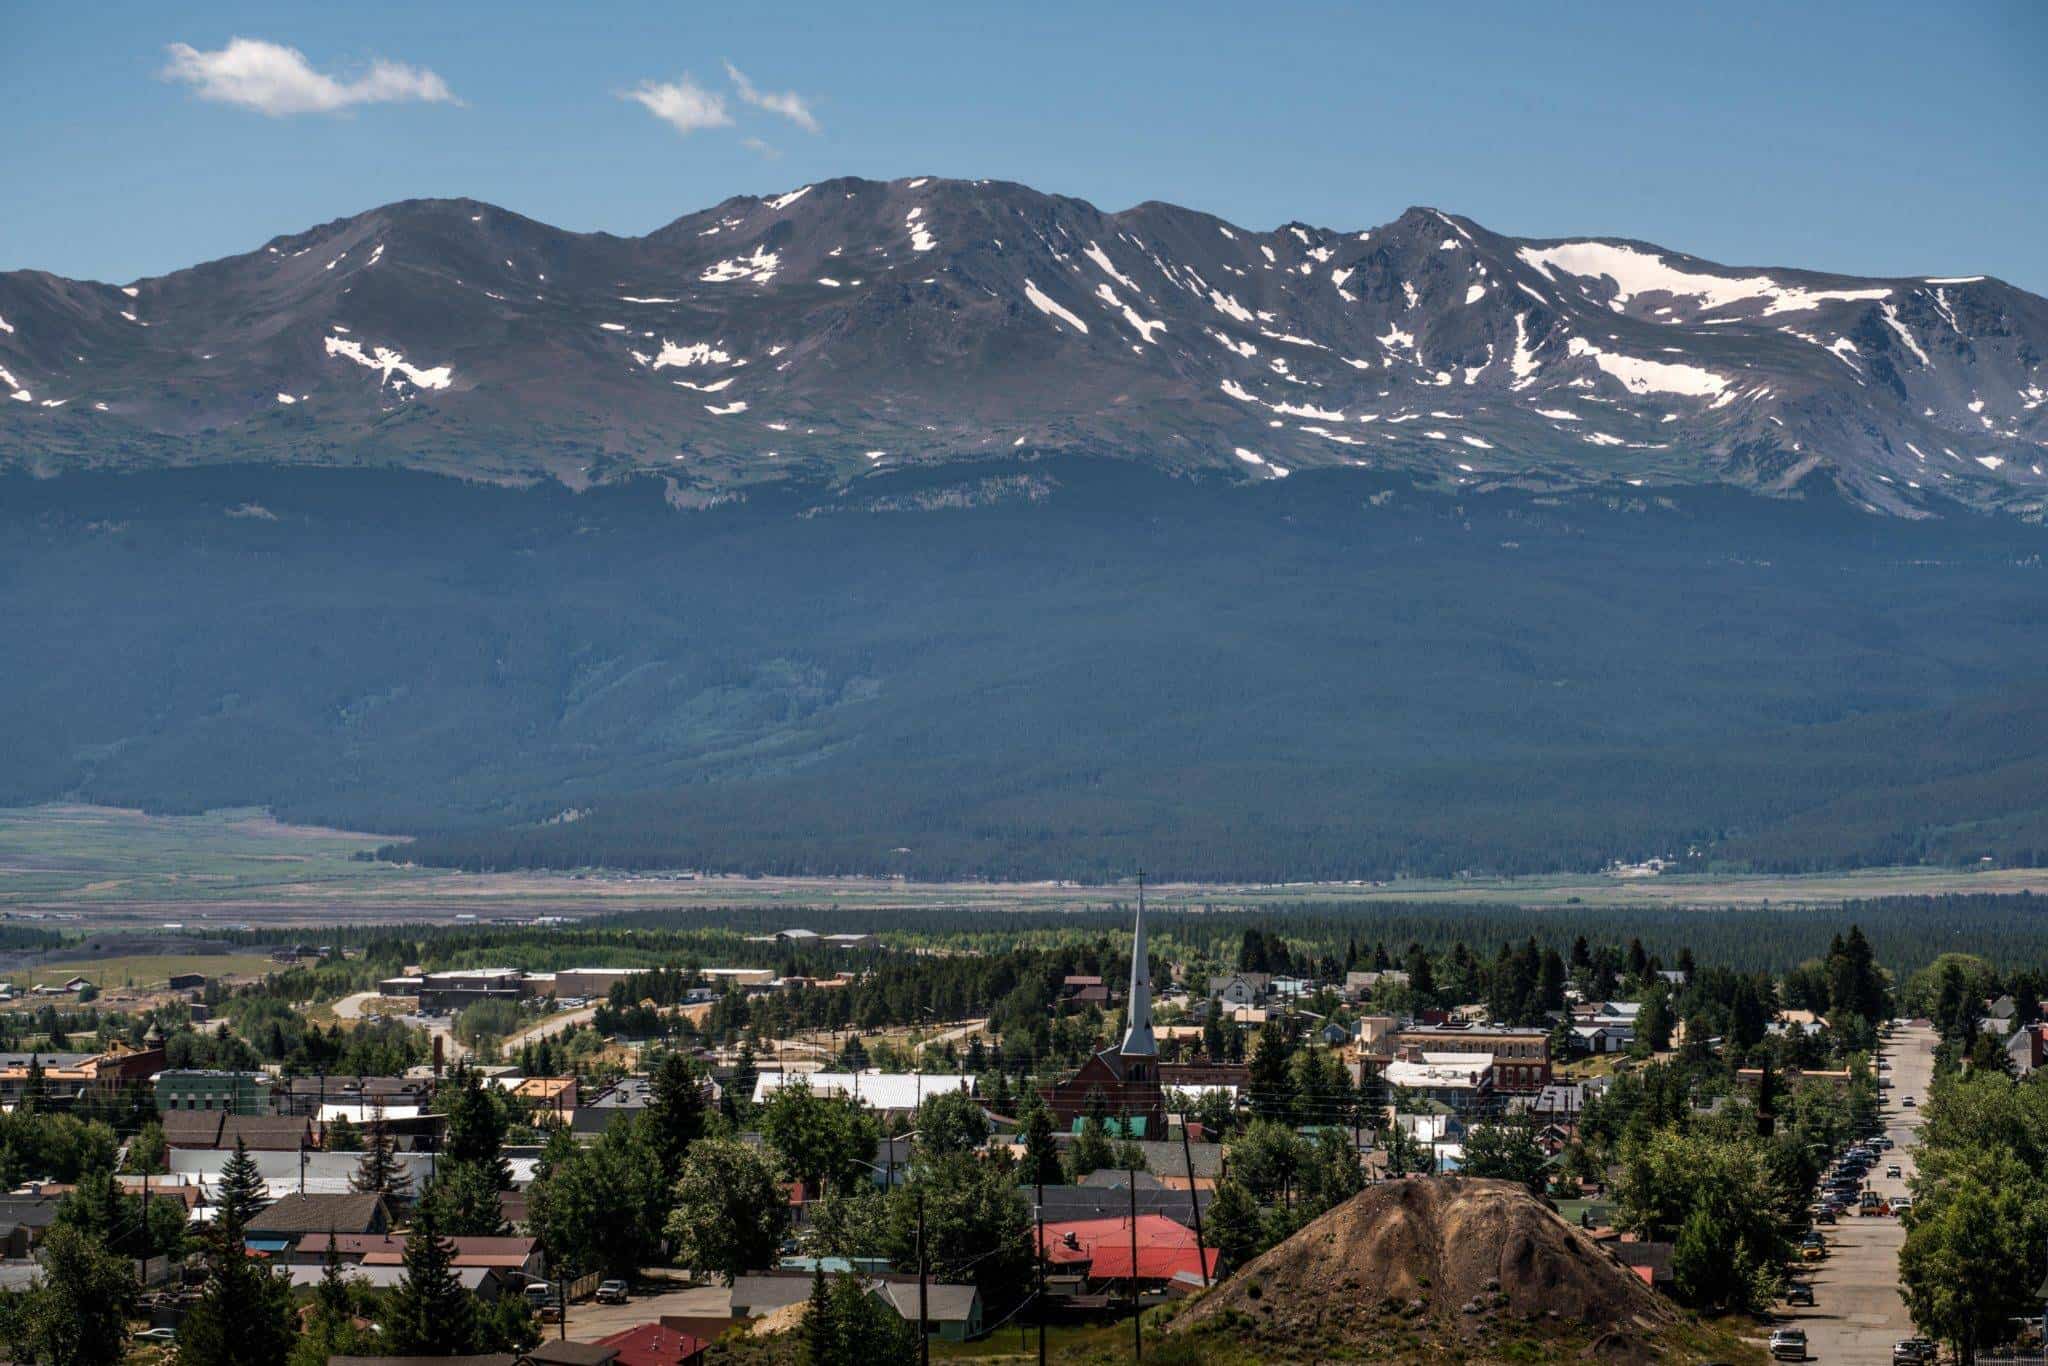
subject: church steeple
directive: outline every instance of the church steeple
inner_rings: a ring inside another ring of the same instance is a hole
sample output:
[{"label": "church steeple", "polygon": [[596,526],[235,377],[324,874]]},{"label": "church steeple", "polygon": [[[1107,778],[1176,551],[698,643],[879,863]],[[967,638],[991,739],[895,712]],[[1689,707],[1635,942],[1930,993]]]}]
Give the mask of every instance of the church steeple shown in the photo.
[{"label": "church steeple", "polygon": [[1134,928],[1131,974],[1127,1012],[1127,1028],[1118,1053],[1124,1057],[1154,1058],[1157,1053],[1152,1027],[1149,968],[1143,919],[1144,909],[1144,876],[1141,870],[1138,876],[1138,906]]}]

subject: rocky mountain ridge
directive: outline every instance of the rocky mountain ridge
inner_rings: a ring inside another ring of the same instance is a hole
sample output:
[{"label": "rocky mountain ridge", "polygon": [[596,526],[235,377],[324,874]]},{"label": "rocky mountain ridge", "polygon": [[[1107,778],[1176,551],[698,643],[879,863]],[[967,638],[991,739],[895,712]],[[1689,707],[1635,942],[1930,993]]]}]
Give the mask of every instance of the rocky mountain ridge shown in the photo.
[{"label": "rocky mountain ridge", "polygon": [[720,497],[765,479],[846,479],[911,463],[1057,454],[1113,457],[1256,481],[1332,465],[1421,472],[1449,487],[1726,484],[1777,494],[1830,482],[1859,507],[1911,517],[1971,506],[2038,518],[2048,503],[2048,301],[1987,277],[1867,279],[1794,270],[1723,267],[1648,244],[1610,239],[1519,240],[1427,207],[1362,232],[1291,223],[1264,233],[1159,202],[1114,213],[1012,183],[917,178],[888,182],[842,179],[728,201],[638,238],[569,233],[473,200],[406,201],[278,239],[253,252],[119,287],[24,271],[0,274],[1,465],[49,476],[71,470],[240,462],[404,466],[499,481],[559,480],[576,487],[657,473],[689,496]]}]

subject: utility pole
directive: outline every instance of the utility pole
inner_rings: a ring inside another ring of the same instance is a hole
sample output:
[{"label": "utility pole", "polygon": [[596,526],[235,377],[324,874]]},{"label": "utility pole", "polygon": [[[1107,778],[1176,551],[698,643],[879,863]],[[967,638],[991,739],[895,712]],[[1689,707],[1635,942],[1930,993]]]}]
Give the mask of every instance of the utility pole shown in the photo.
[{"label": "utility pole", "polygon": [[929,1366],[929,1338],[928,1334],[926,1230],[925,1225],[925,1203],[923,1185],[919,1182],[917,1212],[918,1217],[917,1254],[919,1281],[919,1296],[918,1303],[919,1319],[918,1326],[920,1366]]},{"label": "utility pole", "polygon": [[1211,1270],[1203,1233],[1199,1196],[1192,1162],[1190,1142],[1185,1118],[1183,1118],[1182,1131],[1184,1158],[1189,1186],[1190,1203],[1197,1242],[1198,1260],[1203,1278],[1206,1282],[1211,1279]]},{"label": "utility pole", "polygon": [[1046,1339],[1045,1262],[1046,1254],[1044,1225],[1043,1184],[1041,1175],[1037,1182],[1037,1199],[1034,1212],[1037,1231],[1037,1240],[1035,1261],[1037,1281],[1038,1366],[1045,1366],[1047,1348]]},{"label": "utility pole", "polygon": [[1142,1316],[1138,1293],[1138,1247],[1135,1166],[1131,1166],[1127,1172],[1130,1219],[1130,1291],[1133,1314],[1134,1346],[1134,1361],[1142,1362]]}]

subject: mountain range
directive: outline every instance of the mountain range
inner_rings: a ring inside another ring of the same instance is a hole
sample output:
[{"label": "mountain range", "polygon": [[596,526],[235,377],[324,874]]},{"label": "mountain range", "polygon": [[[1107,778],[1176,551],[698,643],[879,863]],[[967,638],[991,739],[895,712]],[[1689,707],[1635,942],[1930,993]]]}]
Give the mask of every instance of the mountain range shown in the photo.
[{"label": "mountain range", "polygon": [[254,251],[118,287],[24,270],[0,274],[0,468],[38,474],[250,463],[402,468],[519,485],[552,479],[575,489],[659,475],[677,503],[717,502],[773,482],[847,484],[908,466],[1083,455],[1257,483],[1333,466],[1402,473],[1448,492],[1726,484],[1776,495],[1830,485],[1857,508],[1916,518],[1954,508],[2005,510],[2033,521],[2048,504],[2048,301],[1985,276],[1867,279],[1792,269],[1722,266],[1640,241],[1508,238],[1457,214],[1419,207],[1369,231],[1288,224],[1262,232],[1163,203],[1112,212],[1010,183],[921,177],[887,182],[841,179],[725,202],[638,238],[566,232],[474,200],[408,200],[271,241]]}]

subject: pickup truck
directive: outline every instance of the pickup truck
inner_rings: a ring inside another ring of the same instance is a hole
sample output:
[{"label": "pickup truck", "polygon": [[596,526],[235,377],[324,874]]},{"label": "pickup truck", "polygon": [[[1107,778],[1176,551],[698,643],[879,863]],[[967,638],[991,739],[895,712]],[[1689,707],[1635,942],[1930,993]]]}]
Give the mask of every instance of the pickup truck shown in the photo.
[{"label": "pickup truck", "polygon": [[1774,1331],[1769,1340],[1770,1355],[1776,1360],[1805,1361],[1807,1354],[1807,1338],[1803,1330],[1787,1328]]}]

